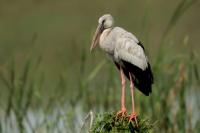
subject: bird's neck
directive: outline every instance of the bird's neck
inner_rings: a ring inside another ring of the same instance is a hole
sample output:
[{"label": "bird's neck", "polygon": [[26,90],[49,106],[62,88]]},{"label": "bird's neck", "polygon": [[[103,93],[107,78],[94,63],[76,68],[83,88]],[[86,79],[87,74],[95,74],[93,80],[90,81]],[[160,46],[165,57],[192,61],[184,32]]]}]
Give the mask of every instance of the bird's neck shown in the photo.
[{"label": "bird's neck", "polygon": [[110,38],[111,39],[110,33],[111,34],[113,28],[107,28],[109,29],[105,29],[102,33],[100,37],[100,42],[99,40],[100,48],[107,52],[111,52],[112,50],[112,46]]},{"label": "bird's neck", "polygon": [[102,33],[100,37],[100,43],[106,39],[106,38],[109,34],[113,28],[108,28],[106,29],[102,32]]}]

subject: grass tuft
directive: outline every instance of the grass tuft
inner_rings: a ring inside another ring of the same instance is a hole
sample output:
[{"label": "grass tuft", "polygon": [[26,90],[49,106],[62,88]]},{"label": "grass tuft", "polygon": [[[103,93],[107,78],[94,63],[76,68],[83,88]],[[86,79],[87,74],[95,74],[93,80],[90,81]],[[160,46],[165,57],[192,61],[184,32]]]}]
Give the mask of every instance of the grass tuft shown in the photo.
[{"label": "grass tuft", "polygon": [[122,133],[120,132],[127,133],[147,133],[151,131],[154,125],[154,124],[149,121],[149,120],[145,118],[145,119],[140,116],[137,117],[138,126],[137,126],[135,121],[129,121],[128,115],[127,115],[123,117],[118,117],[116,116],[116,112],[106,112],[102,114],[97,114],[94,119],[94,122],[91,131],[93,133]]}]

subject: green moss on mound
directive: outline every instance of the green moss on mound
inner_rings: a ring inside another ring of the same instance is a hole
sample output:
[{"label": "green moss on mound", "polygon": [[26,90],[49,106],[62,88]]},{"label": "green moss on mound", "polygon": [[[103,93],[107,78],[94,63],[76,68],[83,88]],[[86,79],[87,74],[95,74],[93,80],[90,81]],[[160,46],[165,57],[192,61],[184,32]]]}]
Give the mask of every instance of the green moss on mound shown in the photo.
[{"label": "green moss on mound", "polygon": [[137,118],[138,126],[137,126],[135,121],[133,121],[129,122],[129,120],[128,115],[127,115],[123,117],[116,117],[116,112],[108,112],[101,114],[97,114],[95,117],[93,125],[91,131],[93,133],[149,133],[153,127],[153,124],[147,119],[142,119],[139,115]]}]

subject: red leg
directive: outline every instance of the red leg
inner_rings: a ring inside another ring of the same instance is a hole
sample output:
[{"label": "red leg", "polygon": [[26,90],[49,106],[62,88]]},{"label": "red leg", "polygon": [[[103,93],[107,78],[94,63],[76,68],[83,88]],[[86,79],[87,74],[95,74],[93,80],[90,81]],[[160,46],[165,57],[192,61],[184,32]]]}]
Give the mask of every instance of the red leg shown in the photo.
[{"label": "red leg", "polygon": [[125,116],[126,112],[125,101],[125,83],[126,83],[124,74],[122,69],[120,66],[120,71],[121,79],[122,89],[121,102],[121,110],[117,112],[117,116],[120,115]]},{"label": "red leg", "polygon": [[133,118],[135,121],[137,126],[138,126],[137,117],[136,113],[135,112],[134,97],[134,86],[132,77],[130,73],[129,72],[130,82],[131,95],[132,99],[132,112],[129,119],[130,122]]}]

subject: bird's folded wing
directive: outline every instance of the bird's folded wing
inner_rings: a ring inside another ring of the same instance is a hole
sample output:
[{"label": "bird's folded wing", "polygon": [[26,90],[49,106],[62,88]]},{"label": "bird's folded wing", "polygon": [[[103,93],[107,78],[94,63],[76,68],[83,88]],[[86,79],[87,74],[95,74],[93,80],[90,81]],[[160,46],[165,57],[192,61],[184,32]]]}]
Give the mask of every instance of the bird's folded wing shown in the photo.
[{"label": "bird's folded wing", "polygon": [[116,58],[124,60],[138,67],[143,70],[145,70],[148,66],[148,62],[145,54],[143,48],[139,45],[133,40],[128,38],[124,38],[122,39],[121,37],[120,42],[117,42],[115,50],[115,57],[118,57]]}]

